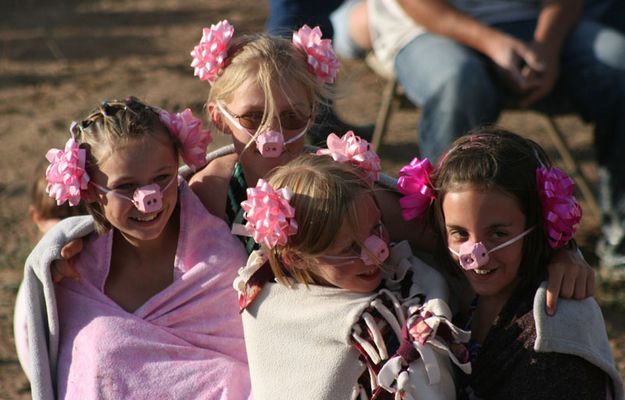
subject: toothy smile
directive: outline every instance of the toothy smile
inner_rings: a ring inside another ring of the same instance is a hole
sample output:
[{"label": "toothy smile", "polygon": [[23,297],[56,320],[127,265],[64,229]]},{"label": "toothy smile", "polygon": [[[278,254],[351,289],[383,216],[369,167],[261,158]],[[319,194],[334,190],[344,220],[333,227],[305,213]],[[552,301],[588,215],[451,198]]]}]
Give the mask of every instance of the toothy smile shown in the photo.
[{"label": "toothy smile", "polygon": [[141,215],[139,216],[131,217],[131,219],[141,222],[148,222],[153,220],[157,218],[159,214],[160,213],[155,213],[153,214]]},{"label": "toothy smile", "polygon": [[487,269],[477,268],[472,270],[475,274],[480,275],[487,275],[497,270],[497,268],[491,269]]}]

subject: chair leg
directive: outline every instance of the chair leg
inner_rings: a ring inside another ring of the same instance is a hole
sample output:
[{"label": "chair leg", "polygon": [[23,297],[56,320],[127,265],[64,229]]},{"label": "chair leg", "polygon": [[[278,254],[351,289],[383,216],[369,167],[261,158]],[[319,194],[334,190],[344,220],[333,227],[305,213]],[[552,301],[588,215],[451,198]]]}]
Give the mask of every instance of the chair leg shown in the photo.
[{"label": "chair leg", "polygon": [[390,115],[392,112],[393,101],[396,94],[397,86],[397,82],[395,78],[389,79],[383,92],[381,104],[376,119],[374,131],[371,143],[371,147],[373,151],[377,151],[386,132]]},{"label": "chair leg", "polygon": [[562,133],[553,116],[546,114],[545,115],[547,131],[563,162],[565,167],[571,174],[576,183],[579,190],[586,201],[589,211],[596,216],[600,218],[600,212],[595,194],[591,188],[592,187],[588,180],[579,167],[571,153],[570,149]]}]

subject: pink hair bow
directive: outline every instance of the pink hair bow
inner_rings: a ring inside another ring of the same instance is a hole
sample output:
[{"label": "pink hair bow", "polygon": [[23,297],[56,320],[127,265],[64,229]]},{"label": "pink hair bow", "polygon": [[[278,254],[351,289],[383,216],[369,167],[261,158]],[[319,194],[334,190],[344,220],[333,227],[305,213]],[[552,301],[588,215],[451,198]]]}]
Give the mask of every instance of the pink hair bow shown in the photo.
[{"label": "pink hair bow", "polygon": [[86,150],[80,148],[73,135],[67,142],[64,150],[54,149],[50,149],[45,156],[50,163],[46,171],[47,186],[46,190],[49,196],[56,199],[57,205],[62,205],[65,201],[69,201],[70,206],[74,206],[78,205],[81,199],[81,190],[87,189],[89,180],[90,179],[85,169],[86,157]]},{"label": "pink hair bow", "polygon": [[319,27],[311,29],[308,25],[304,25],[298,31],[293,33],[292,41],[295,46],[303,50],[307,57],[307,62],[312,71],[317,77],[321,81],[325,83],[333,83],[339,68],[339,64],[330,39],[322,39],[322,33]]},{"label": "pink hair bow", "polygon": [[212,24],[210,28],[203,28],[203,35],[198,45],[196,45],[190,54],[193,58],[191,65],[194,69],[194,76],[198,76],[200,80],[205,80],[212,84],[220,70],[223,68],[227,57],[227,49],[234,32],[234,27],[226,20],[221,20],[217,25]]},{"label": "pink hair bow", "polygon": [[405,221],[410,220],[416,217],[422,217],[431,203],[435,196],[434,192],[430,186],[430,176],[432,172],[432,166],[427,157],[421,160],[415,157],[410,164],[401,168],[398,180],[397,187],[400,193],[405,194],[400,200],[400,205],[402,209],[402,216]]},{"label": "pink hair bow", "polygon": [[335,161],[343,163],[348,162],[357,166],[364,171],[369,182],[372,183],[378,180],[381,169],[380,160],[377,154],[371,150],[368,142],[355,135],[353,131],[349,130],[340,139],[336,134],[332,133],[327,137],[327,149],[319,149],[316,154],[319,155],[330,155]]},{"label": "pink hair bow", "polygon": [[536,181],[537,187],[541,201],[542,210],[549,243],[552,248],[557,249],[565,245],[573,236],[581,220],[582,214],[582,210],[573,193],[574,187],[574,183],[572,179],[561,170],[555,167],[539,167],[536,171]]},{"label": "pink hair bow", "polygon": [[208,146],[212,140],[211,131],[202,129],[202,121],[193,115],[191,110],[188,108],[179,113],[170,113],[165,110],[159,110],[159,115],[160,119],[168,128],[171,134],[177,138],[181,145],[181,154],[185,163],[194,169],[205,164],[205,159]]},{"label": "pink hair bow", "polygon": [[298,227],[297,223],[294,218],[295,210],[289,203],[292,193],[288,188],[283,188],[276,191],[264,179],[259,179],[256,188],[247,188],[247,200],[240,203],[245,213],[244,215],[247,222],[245,226],[257,243],[265,243],[270,249],[277,244],[286,245],[288,237],[297,233]]}]

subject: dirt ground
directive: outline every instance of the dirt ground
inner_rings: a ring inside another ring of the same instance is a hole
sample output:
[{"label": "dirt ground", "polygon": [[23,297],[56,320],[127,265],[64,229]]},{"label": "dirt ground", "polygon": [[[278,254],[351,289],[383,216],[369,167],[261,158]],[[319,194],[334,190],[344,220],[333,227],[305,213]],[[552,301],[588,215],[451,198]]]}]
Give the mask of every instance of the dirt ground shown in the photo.
[{"label": "dirt ground", "polygon": [[[39,0],[4,0],[0,17],[0,134],[3,142],[0,148],[0,241],[0,399],[24,399],[30,397],[29,386],[15,355],[12,325],[14,300],[21,278],[24,261],[36,238],[27,214],[29,184],[33,169],[50,147],[62,147],[68,136],[69,123],[85,114],[102,100],[134,95],[150,103],[174,110],[189,106],[200,116],[209,86],[193,77],[189,52],[201,37],[201,28],[225,18],[229,19],[239,33],[262,31],[267,11],[265,1],[253,0],[136,0],[131,2],[120,0],[58,0],[54,2]],[[339,78],[337,107],[340,115],[351,123],[366,124],[374,122],[384,84],[362,61],[345,61]],[[393,114],[388,135],[380,151],[385,172],[394,174],[417,153],[415,128],[418,116],[413,108],[402,108]],[[621,373],[625,376],[625,283],[599,279],[596,292],[606,318],[606,324]],[[558,118],[575,150],[575,157],[592,180],[596,174],[591,147],[591,127],[573,116]],[[530,136],[553,150],[546,133],[544,118],[530,112],[506,112],[499,124]],[[578,237],[588,261],[596,264],[592,251],[598,235],[597,219],[588,213]],[[228,142],[221,136],[213,147]]]}]

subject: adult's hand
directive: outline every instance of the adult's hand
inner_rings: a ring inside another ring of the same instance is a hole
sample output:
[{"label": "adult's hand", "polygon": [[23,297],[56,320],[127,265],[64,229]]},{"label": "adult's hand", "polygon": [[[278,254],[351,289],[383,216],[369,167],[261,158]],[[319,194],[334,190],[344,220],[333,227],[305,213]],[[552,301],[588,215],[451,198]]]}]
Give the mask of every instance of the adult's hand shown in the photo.
[{"label": "adult's hand", "polygon": [[550,93],[553,89],[558,79],[560,71],[560,58],[558,52],[548,48],[545,46],[536,42],[531,42],[530,47],[537,56],[542,68],[537,70],[527,65],[522,69],[522,74],[528,83],[527,89],[519,104],[523,108],[528,107]]},{"label": "adult's hand", "polygon": [[491,59],[494,64],[499,75],[505,83],[513,92],[525,97],[534,87],[535,83],[533,82],[537,75],[543,72],[545,67],[541,55],[537,52],[535,48],[518,39],[501,32],[496,32],[487,39],[484,48],[485,55]]}]

